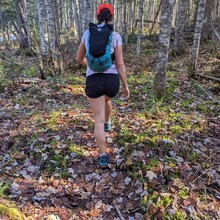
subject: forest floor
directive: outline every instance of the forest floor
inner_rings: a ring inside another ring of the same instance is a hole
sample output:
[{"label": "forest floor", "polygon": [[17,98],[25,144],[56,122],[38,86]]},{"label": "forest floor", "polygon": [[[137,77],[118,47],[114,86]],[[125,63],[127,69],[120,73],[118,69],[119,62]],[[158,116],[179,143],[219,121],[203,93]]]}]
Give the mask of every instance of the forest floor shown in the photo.
[{"label": "forest floor", "polygon": [[[114,110],[112,120],[113,130],[107,134],[107,145],[111,158],[110,166],[106,169],[100,169],[97,164],[98,150],[95,144],[93,132],[94,122],[89,104],[85,97],[84,88],[85,77],[80,68],[65,72],[61,77],[49,78],[45,80],[40,80],[27,74],[33,71],[31,61],[26,67],[25,74],[21,75],[16,87],[6,86],[0,94],[0,220],[12,219],[16,220],[31,219],[69,220],[98,219],[109,220],[168,219],[175,220],[193,219],[216,220],[220,219],[220,114],[219,84],[210,79],[200,77],[195,80],[189,79],[186,68],[187,58],[183,57],[170,58],[167,73],[168,91],[163,100],[156,100],[152,94],[154,53],[155,47],[148,42],[143,52],[148,55],[137,62],[130,52],[125,55],[127,66],[131,96],[129,100],[124,100],[121,96],[121,92],[113,101]],[[208,75],[215,70],[219,70],[219,57],[215,54],[206,53],[201,55],[199,62],[199,73]],[[5,61],[1,60],[0,65]]]}]

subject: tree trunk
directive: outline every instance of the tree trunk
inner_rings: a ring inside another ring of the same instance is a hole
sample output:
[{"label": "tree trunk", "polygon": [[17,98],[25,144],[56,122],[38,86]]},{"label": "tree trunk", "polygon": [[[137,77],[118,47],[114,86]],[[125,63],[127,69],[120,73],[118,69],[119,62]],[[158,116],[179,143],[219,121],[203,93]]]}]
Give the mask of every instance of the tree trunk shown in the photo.
[{"label": "tree trunk", "polygon": [[38,54],[38,58],[39,60],[38,65],[40,73],[40,78],[42,79],[46,79],[45,75],[45,71],[44,69],[45,65],[45,60],[48,52],[45,40],[44,25],[44,0],[37,0],[37,9],[39,24],[40,35],[41,47],[41,51],[39,48]]},{"label": "tree trunk", "polygon": [[204,41],[208,40],[212,38],[212,24],[211,26],[214,16],[214,14],[216,6],[217,1],[215,0],[206,0],[206,3],[204,17],[205,21],[202,28],[202,34],[201,38],[203,42]]},{"label": "tree trunk", "polygon": [[24,10],[24,23],[27,31],[28,45],[30,51],[31,49],[31,39],[28,20],[28,15],[27,4],[26,0],[22,0],[22,2]]},{"label": "tree trunk", "polygon": [[55,21],[57,33],[60,34],[61,29],[60,24],[60,20],[59,13],[58,4],[57,0],[54,0],[54,5],[55,9],[54,14],[55,12],[55,17],[56,23]]},{"label": "tree trunk", "polygon": [[160,27],[159,42],[159,46],[157,54],[157,59],[155,72],[154,83],[154,87],[155,97],[160,98],[166,94],[166,70],[168,57],[168,53],[170,42],[170,36],[172,21],[174,5],[175,5],[175,0],[162,0],[162,8],[160,20]]},{"label": "tree trunk", "polygon": [[59,7],[58,11],[59,9],[59,19],[60,23],[59,21],[60,27],[60,33],[63,29],[63,11],[62,4],[63,0],[59,0],[58,5],[59,5],[58,9]]},{"label": "tree trunk", "polygon": [[204,17],[205,8],[206,0],[200,0],[198,8],[197,17],[196,25],[194,35],[194,39],[192,48],[191,63],[191,76],[194,78],[197,65],[197,61],[199,50],[202,29]]},{"label": "tree trunk", "polygon": [[47,54],[47,49],[45,40],[44,25],[44,0],[37,0],[37,8],[39,23],[40,37],[41,43],[41,47],[43,56],[46,56]]},{"label": "tree trunk", "polygon": [[127,10],[126,3],[127,5],[127,0],[123,0],[123,26],[122,37],[125,44],[126,46],[128,41],[127,27],[127,23],[126,14]]},{"label": "tree trunk", "polygon": [[82,0],[82,25],[81,23],[82,27],[82,33],[86,28],[87,14],[87,0]]},{"label": "tree trunk", "polygon": [[60,48],[60,38],[61,34],[60,33],[59,12],[57,8],[57,0],[52,0],[52,11],[53,15],[54,25],[55,31],[54,29],[55,35],[55,42],[56,48]]},{"label": "tree trunk", "polygon": [[149,0],[148,8],[147,15],[147,20],[153,20],[154,18],[154,0]]},{"label": "tree trunk", "polygon": [[21,5],[21,0],[14,0],[15,5],[16,9],[17,18],[18,26],[19,36],[20,48],[24,48],[22,49],[28,48],[28,44],[27,37],[25,34],[26,33],[26,29],[24,24],[24,20],[22,16]]},{"label": "tree trunk", "polygon": [[74,12],[75,24],[76,28],[75,29],[77,32],[77,38],[78,42],[80,42],[81,34],[81,26],[79,20],[79,15],[78,11],[79,11],[78,5],[78,1],[77,0],[73,0],[73,3],[75,8]]},{"label": "tree trunk", "polygon": [[142,24],[143,12],[144,0],[140,0],[139,9],[139,18],[138,33],[137,43],[136,54],[137,58],[139,58],[140,52],[141,41],[142,29]]},{"label": "tree trunk", "polygon": [[52,60],[53,74],[56,74],[58,71],[58,55],[56,49],[55,27],[54,20],[52,10],[52,1],[50,0],[46,0],[46,4],[47,18],[48,28],[49,42],[50,56]]},{"label": "tree trunk", "polygon": [[151,35],[155,24],[156,22],[161,8],[163,0],[160,0],[160,4],[159,5],[155,16],[154,21],[151,28],[149,32],[149,35]]},{"label": "tree trunk", "polygon": [[2,10],[0,8],[0,29],[2,32],[3,28],[3,19]]},{"label": "tree trunk", "polygon": [[179,0],[177,16],[176,21],[175,35],[174,42],[174,51],[177,52],[184,49],[184,44],[183,46],[184,40],[183,42],[184,34],[185,21],[186,13],[186,9],[187,1],[185,0]]}]

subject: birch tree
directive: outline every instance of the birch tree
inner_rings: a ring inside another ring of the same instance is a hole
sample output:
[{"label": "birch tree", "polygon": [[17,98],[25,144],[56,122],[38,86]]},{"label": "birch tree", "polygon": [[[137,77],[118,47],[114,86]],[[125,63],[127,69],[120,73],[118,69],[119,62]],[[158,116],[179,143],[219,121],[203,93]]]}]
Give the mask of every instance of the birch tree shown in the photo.
[{"label": "birch tree", "polygon": [[79,20],[79,12],[78,14],[79,8],[78,2],[77,0],[73,0],[73,3],[75,7],[74,15],[75,21],[75,30],[77,33],[77,40],[80,41],[81,33],[82,33],[81,30],[81,26]]},{"label": "birch tree", "polygon": [[154,16],[154,0],[149,0],[148,8],[147,13],[147,19],[149,20],[153,20]]},{"label": "birch tree", "polygon": [[47,52],[46,42],[45,39],[44,24],[43,22],[44,18],[44,0],[37,0],[37,10],[38,14],[39,26],[40,35],[41,47],[43,56],[46,56]]},{"label": "birch tree", "polygon": [[139,9],[139,18],[138,33],[137,43],[136,54],[137,58],[139,57],[140,53],[141,40],[142,30],[142,26],[143,12],[144,0],[140,0]]},{"label": "birch tree", "polygon": [[38,19],[40,35],[41,49],[38,49],[37,47],[38,53],[39,65],[38,65],[40,73],[40,77],[41,79],[45,79],[45,63],[46,57],[48,53],[48,49],[47,48],[45,39],[44,24],[44,0],[37,0],[37,7]]},{"label": "birch tree", "polygon": [[84,31],[86,28],[86,23],[88,19],[87,18],[87,0],[83,0],[82,3],[82,25],[81,23],[82,27],[82,31]]},{"label": "birch tree", "polygon": [[55,41],[56,43],[55,32],[55,28],[54,19],[52,11],[52,1],[50,0],[46,0],[46,3],[47,19],[48,28],[49,42],[50,55],[52,59],[53,69],[54,67],[53,71],[56,71],[53,74],[57,73],[58,67],[58,57],[56,50],[56,46]]},{"label": "birch tree", "polygon": [[158,99],[166,94],[166,70],[168,57],[168,53],[170,42],[170,36],[172,21],[174,5],[175,5],[175,0],[162,0],[162,9],[160,19],[160,27],[159,42],[159,46],[157,54],[157,59],[155,72],[154,83],[154,89],[155,95]]},{"label": "birch tree", "polygon": [[197,15],[196,24],[194,35],[193,45],[192,47],[191,64],[191,76],[194,77],[196,68],[197,66],[197,62],[199,50],[202,29],[204,17],[205,8],[206,0],[200,0],[199,3]]},{"label": "birch tree", "polygon": [[122,37],[125,43],[125,45],[127,44],[128,40],[127,25],[127,0],[123,0],[123,24]]},{"label": "birch tree", "polygon": [[184,49],[183,41],[184,31],[185,24],[186,10],[187,0],[179,0],[177,15],[176,20],[175,36],[174,41],[174,51],[176,52]]}]

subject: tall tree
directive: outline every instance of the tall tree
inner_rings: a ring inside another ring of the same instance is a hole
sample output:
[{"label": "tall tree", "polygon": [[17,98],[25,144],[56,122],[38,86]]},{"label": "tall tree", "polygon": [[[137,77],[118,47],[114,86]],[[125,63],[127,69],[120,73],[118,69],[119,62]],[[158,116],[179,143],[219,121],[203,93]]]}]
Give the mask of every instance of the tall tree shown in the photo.
[{"label": "tall tree", "polygon": [[28,48],[27,31],[26,27],[25,26],[23,14],[23,9],[21,0],[14,0],[15,8],[16,8],[17,20],[17,27],[19,36],[20,48]]},{"label": "tall tree", "polygon": [[54,19],[53,15],[52,6],[52,0],[46,0],[46,3],[47,19],[48,28],[49,42],[50,56],[52,60],[53,68],[53,74],[56,74],[58,70],[58,57],[56,49],[56,39]]},{"label": "tall tree", "polygon": [[183,38],[184,34],[184,30],[186,19],[185,21],[186,16],[186,12],[187,0],[179,0],[178,9],[176,19],[175,37],[174,40],[174,51],[176,52],[184,49],[184,44]]},{"label": "tall tree", "polygon": [[28,13],[27,4],[26,0],[22,0],[22,3],[24,11],[24,24],[26,28],[28,41],[28,46],[30,50],[31,48],[31,40],[30,31],[28,19]]},{"label": "tall tree", "polygon": [[204,15],[205,21],[202,28],[202,34],[201,39],[204,41],[212,38],[212,22],[214,18],[215,10],[217,5],[217,1],[215,0],[206,0],[205,12]]},{"label": "tall tree", "polygon": [[41,47],[39,50],[37,47],[38,52],[38,56],[39,60],[38,65],[40,72],[40,77],[41,79],[45,79],[45,65],[46,57],[48,53],[48,50],[45,39],[44,22],[44,0],[37,0],[37,5],[38,19],[39,27],[40,37]]},{"label": "tall tree", "polygon": [[80,41],[81,33],[82,35],[81,28],[80,20],[79,11],[79,7],[78,0],[73,0],[73,3],[75,7],[74,13],[75,23],[75,30],[77,33],[77,40]]},{"label": "tall tree", "polygon": [[37,0],[37,10],[38,14],[39,26],[40,35],[41,47],[42,53],[45,57],[47,53],[47,48],[45,39],[44,24],[44,0]]},{"label": "tall tree", "polygon": [[136,52],[137,58],[139,57],[140,53],[141,40],[142,32],[142,23],[143,25],[142,21],[143,17],[143,12],[144,0],[140,0],[139,9],[139,19],[138,32],[137,45]]},{"label": "tall tree", "polygon": [[155,72],[154,83],[154,89],[155,95],[158,99],[166,94],[166,70],[168,57],[168,53],[170,42],[170,35],[172,22],[174,5],[175,5],[175,0],[162,0],[162,9],[160,19],[160,27],[159,42],[159,46],[157,54],[157,59]]},{"label": "tall tree", "polygon": [[201,37],[203,22],[204,22],[204,18],[205,8],[206,0],[200,0],[199,3],[197,15],[196,24],[194,35],[193,45],[192,47],[191,64],[191,76],[194,77],[196,68],[197,66],[197,62],[199,50]]},{"label": "tall tree", "polygon": [[123,40],[125,43],[126,45],[128,40],[127,25],[127,0],[123,0],[123,23],[122,36]]}]

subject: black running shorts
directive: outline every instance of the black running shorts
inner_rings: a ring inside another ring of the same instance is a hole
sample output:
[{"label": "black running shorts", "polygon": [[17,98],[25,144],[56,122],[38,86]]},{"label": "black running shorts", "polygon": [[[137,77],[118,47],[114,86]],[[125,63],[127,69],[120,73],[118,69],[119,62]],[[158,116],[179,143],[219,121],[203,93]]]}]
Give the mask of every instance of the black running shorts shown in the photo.
[{"label": "black running shorts", "polygon": [[101,73],[98,73],[91,75],[86,78],[86,85],[85,92],[88,97],[93,98],[97,98],[102,96],[105,95],[111,98],[115,97],[117,94],[119,90],[120,83],[118,74],[109,74]]}]

